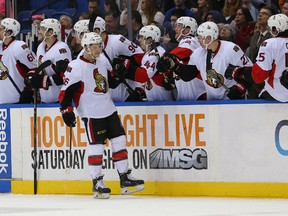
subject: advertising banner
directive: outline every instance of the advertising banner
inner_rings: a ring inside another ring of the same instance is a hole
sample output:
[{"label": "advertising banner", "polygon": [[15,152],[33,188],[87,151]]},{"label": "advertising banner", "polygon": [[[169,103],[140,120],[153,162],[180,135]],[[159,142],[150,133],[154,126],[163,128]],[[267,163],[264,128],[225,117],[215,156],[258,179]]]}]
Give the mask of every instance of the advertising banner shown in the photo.
[{"label": "advertising banner", "polygon": [[[208,152],[208,138],[209,131],[207,118],[208,116],[208,107],[204,108],[199,106],[194,106],[190,113],[187,113],[186,107],[168,107],[137,107],[137,109],[130,107],[118,107],[120,117],[127,134],[127,147],[129,154],[129,160],[130,166],[138,176],[147,180],[153,181],[173,179],[184,180],[189,180],[198,172],[202,171],[207,173],[208,166],[207,162]],[[72,133],[72,155],[69,151],[70,139],[70,128],[66,127],[57,108],[42,108],[38,110],[37,127],[37,157],[40,180],[89,180],[90,178],[87,163],[87,152],[86,148],[88,144],[85,129],[79,117],[77,117],[77,124]],[[23,129],[23,180],[33,180],[34,143],[34,134],[33,109],[22,109],[22,123],[27,122],[29,126]],[[106,179],[111,180],[119,179],[117,172],[112,161],[112,152],[108,141],[105,151],[103,161],[103,167]],[[179,173],[179,177],[175,177],[173,173]]]},{"label": "advertising banner", "polygon": [[10,110],[6,108],[1,108],[0,111],[0,192],[10,192],[11,188],[10,183],[12,174],[11,163],[11,152],[10,131]]},{"label": "advertising banner", "polygon": [[[121,106],[117,107],[119,115],[127,135],[127,148],[129,155],[129,163],[136,177],[152,182],[288,182],[288,172],[285,168],[288,163],[288,117],[287,104],[233,104],[199,105],[147,106]],[[57,107],[42,107],[38,109],[37,127],[37,150],[38,180],[91,180],[87,163],[87,139],[85,130],[80,118],[77,115],[77,125],[73,128],[72,139],[72,155],[69,150],[70,140],[70,129],[64,123]],[[13,155],[13,159],[24,158],[19,165],[23,171],[19,177],[24,180],[33,180],[34,140],[33,108],[11,110],[12,116],[22,114],[18,124],[13,122],[12,134],[21,131],[21,139],[23,150]],[[112,161],[112,151],[108,141],[103,160],[103,171],[106,180],[120,180]],[[20,143],[16,136],[12,136],[12,142]]]}]

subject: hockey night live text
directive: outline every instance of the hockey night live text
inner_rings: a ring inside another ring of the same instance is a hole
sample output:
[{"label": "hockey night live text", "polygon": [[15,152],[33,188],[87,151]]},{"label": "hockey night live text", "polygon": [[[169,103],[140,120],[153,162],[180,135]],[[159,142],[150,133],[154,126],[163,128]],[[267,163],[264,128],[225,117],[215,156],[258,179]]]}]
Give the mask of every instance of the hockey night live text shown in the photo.
[{"label": "hockey night live text", "polygon": [[[202,125],[205,120],[205,114],[198,113],[194,114],[176,114],[172,116],[164,113],[162,118],[159,118],[158,114],[140,115],[124,115],[120,117],[127,135],[127,145],[130,159],[132,158],[132,165],[134,169],[195,169],[207,169],[207,162],[206,141],[201,138],[201,134],[205,133],[205,127]],[[73,129],[72,142],[72,157],[70,157],[69,146],[69,128],[65,126],[61,116],[51,117],[49,116],[37,117],[37,128],[38,152],[37,157],[39,169],[65,169],[68,167],[75,169],[83,169],[86,164],[86,156],[85,158],[87,144],[85,130],[80,123],[81,119],[77,115],[77,126]],[[103,159],[103,169],[114,169],[114,165],[112,159],[112,151],[106,148]],[[33,147],[34,127],[33,117],[30,118],[31,144],[31,157],[34,161]],[[160,124],[156,121],[164,121],[160,123],[163,130],[160,134],[156,134],[155,126]],[[106,147],[110,145],[108,141]]]}]

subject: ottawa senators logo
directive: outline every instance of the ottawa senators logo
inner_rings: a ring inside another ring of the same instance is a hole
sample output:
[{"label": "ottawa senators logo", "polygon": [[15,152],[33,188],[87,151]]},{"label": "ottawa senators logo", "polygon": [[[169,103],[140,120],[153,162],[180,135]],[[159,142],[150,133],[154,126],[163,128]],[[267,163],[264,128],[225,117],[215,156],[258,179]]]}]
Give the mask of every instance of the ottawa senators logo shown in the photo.
[{"label": "ottawa senators logo", "polygon": [[2,61],[0,61],[0,80],[5,80],[8,76],[8,68],[4,65]]},{"label": "ottawa senators logo", "polygon": [[95,81],[96,87],[94,88],[94,92],[101,93],[107,93],[108,91],[108,84],[106,78],[99,73],[98,68],[96,68],[93,73],[93,74]]},{"label": "ottawa senators logo", "polygon": [[221,84],[222,83],[224,83],[224,79],[223,75],[222,75],[218,73],[213,69],[212,68],[211,73],[215,74],[214,75],[214,77],[218,77],[219,81],[220,79],[221,83],[220,84],[217,80],[207,73],[207,76],[206,83],[210,86],[214,88],[219,88],[223,85]]}]

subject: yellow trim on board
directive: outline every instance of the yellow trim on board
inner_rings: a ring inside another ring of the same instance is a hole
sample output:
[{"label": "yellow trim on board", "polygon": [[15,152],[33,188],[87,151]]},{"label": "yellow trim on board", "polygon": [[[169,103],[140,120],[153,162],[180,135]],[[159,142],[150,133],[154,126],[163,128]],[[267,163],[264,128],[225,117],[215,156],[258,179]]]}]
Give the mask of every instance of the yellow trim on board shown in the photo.
[{"label": "yellow trim on board", "polygon": [[[243,183],[235,182],[237,183],[225,182],[145,182],[145,190],[136,194],[145,195],[172,196],[207,196],[230,197],[259,197],[288,198],[288,183]],[[37,185],[38,189],[38,194],[92,194],[92,181],[44,181],[40,180]],[[12,180],[12,193],[17,194],[33,194],[33,181]],[[106,185],[111,188],[113,194],[120,194],[119,181],[105,181]]]}]

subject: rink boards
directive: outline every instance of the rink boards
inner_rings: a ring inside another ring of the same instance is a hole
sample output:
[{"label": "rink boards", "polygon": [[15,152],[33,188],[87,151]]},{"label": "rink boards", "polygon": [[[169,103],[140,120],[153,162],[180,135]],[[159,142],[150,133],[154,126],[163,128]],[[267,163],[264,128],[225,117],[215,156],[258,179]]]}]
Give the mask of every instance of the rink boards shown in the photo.
[{"label": "rink boards", "polygon": [[[149,195],[206,196],[282,197],[288,197],[288,171],[286,167],[288,163],[288,113],[287,104],[252,100],[248,101],[177,102],[169,103],[117,103],[117,110],[127,134],[127,147],[129,154],[129,163],[134,175],[145,180],[145,190],[140,194]],[[77,126],[73,128],[72,141],[72,156],[69,151],[70,135],[69,129],[65,126],[60,114],[58,104],[38,105],[37,131],[38,193],[49,194],[91,194],[91,181],[87,164],[87,139],[83,124],[77,115]],[[18,105],[6,106],[1,105],[0,110],[0,192],[33,193],[33,172],[34,126],[33,105],[22,106]],[[113,194],[119,194],[119,178],[112,161],[112,152],[108,141],[103,160],[103,168],[105,182],[112,190]]]}]

